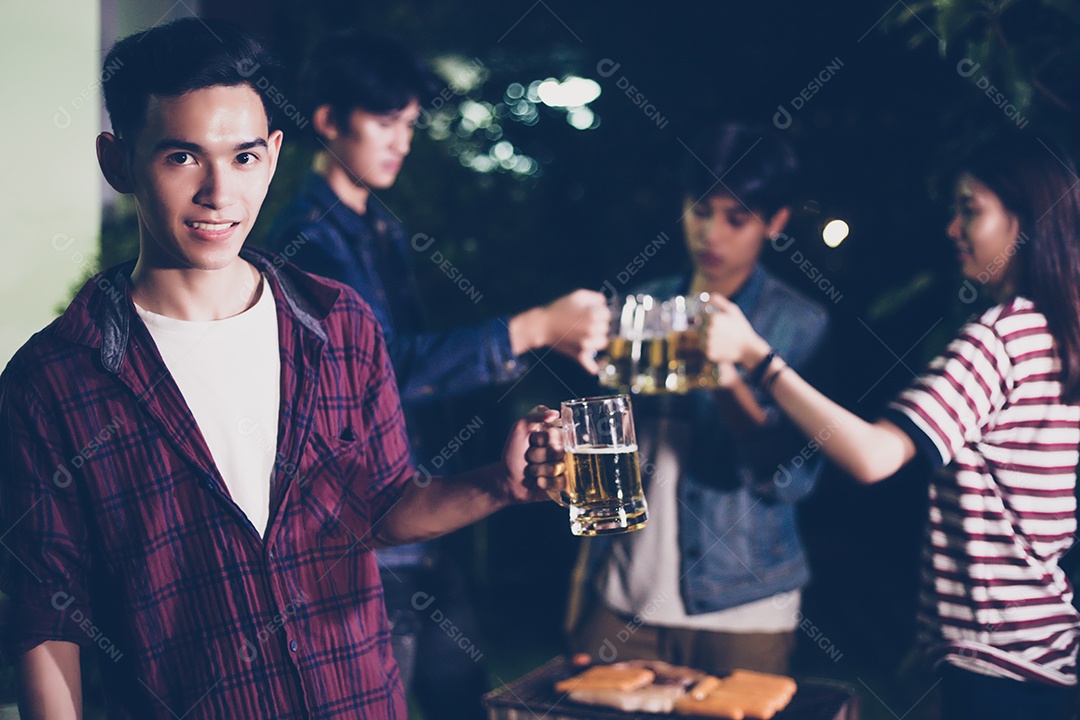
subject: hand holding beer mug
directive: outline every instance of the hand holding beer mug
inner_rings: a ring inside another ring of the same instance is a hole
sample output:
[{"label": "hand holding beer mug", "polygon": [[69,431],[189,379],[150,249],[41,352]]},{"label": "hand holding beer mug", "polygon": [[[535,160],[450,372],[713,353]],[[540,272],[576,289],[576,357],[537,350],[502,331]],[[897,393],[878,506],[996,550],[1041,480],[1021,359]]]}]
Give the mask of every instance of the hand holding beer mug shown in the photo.
[{"label": "hand holding beer mug", "polygon": [[647,521],[647,510],[641,480],[630,398],[626,394],[564,401],[561,406],[561,418],[566,470],[566,487],[560,502],[569,505],[571,530],[574,535],[591,536],[628,532],[644,527]]}]

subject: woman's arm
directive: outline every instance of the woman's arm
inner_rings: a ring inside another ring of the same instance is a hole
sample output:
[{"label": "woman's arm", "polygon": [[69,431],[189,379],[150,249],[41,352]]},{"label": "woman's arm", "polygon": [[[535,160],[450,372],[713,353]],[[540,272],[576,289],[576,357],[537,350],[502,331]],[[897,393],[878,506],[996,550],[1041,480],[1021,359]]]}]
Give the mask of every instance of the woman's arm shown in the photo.
[{"label": "woman's arm", "polygon": [[779,406],[797,426],[820,446],[829,458],[862,483],[874,483],[893,475],[916,456],[916,447],[910,437],[892,422],[881,420],[871,423],[843,408],[818,391],[788,366],[781,369],[783,361],[774,360],[768,373],[780,372],[772,388],[773,396]]},{"label": "woman's arm", "polygon": [[[893,423],[883,420],[871,423],[846,410],[825,396],[804,380],[780,358],[774,358],[763,374],[777,404],[808,437],[817,442],[828,457],[861,482],[870,483],[879,481],[892,475],[915,456],[916,448],[909,436]],[[710,317],[711,328],[706,352],[710,360],[717,362],[734,362],[751,369],[764,361],[771,348],[753,329],[735,304],[720,295],[713,295],[712,302],[715,311]]]}]

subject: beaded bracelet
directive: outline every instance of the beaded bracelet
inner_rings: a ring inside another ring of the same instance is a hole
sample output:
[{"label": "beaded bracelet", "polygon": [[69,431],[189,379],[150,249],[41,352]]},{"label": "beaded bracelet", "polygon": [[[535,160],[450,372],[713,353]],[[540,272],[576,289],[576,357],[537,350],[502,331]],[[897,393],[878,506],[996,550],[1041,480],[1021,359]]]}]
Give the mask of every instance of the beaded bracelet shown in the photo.
[{"label": "beaded bracelet", "polygon": [[769,352],[765,356],[759,363],[755,365],[748,375],[748,379],[752,385],[759,386],[769,366],[777,356],[776,351],[770,348]]}]

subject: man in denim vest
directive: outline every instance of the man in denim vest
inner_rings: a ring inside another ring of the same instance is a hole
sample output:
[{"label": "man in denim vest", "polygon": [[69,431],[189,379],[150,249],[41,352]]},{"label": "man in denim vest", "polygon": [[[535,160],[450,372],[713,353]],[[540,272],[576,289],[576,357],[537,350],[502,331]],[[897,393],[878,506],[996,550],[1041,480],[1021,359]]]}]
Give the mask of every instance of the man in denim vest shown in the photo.
[{"label": "man in denim vest", "polygon": [[[745,376],[731,365],[719,367],[719,388],[635,399],[639,449],[650,512],[649,527],[624,537],[591,539],[578,560],[568,622],[572,644],[606,662],[621,658],[657,658],[722,674],[737,668],[786,673],[799,617],[800,589],[809,581],[809,570],[796,526],[795,504],[811,492],[822,466],[819,457],[804,458],[806,439],[780,414],[752,371]],[[827,328],[825,310],[761,268],[759,257],[768,240],[778,237],[789,219],[797,166],[794,152],[782,137],[766,129],[731,123],[717,126],[694,146],[683,173],[684,227],[692,267],[688,273],[655,281],[637,289],[663,300],[676,295],[722,294],[737,303],[760,334],[793,366],[804,372],[819,363]]]}]

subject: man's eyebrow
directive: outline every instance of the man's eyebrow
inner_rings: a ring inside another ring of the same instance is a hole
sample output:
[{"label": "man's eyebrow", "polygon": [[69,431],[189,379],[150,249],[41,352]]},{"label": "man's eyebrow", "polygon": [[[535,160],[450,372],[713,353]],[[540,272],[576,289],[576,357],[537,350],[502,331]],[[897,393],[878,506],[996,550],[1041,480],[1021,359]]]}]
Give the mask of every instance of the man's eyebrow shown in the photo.
[{"label": "man's eyebrow", "polygon": [[[205,154],[206,150],[199,144],[172,138],[164,138],[154,145],[152,152],[154,154],[167,150],[177,150],[200,154]],[[233,147],[233,152],[240,152],[257,148],[264,148],[268,147],[266,139],[261,138],[239,143]]]},{"label": "man's eyebrow", "polygon": [[186,151],[194,153],[204,153],[204,148],[198,144],[173,138],[165,138],[156,143],[152,149],[152,154],[156,154],[165,150],[177,150]]},{"label": "man's eyebrow", "polygon": [[268,146],[267,141],[262,138],[256,138],[256,139],[239,144],[234,147],[234,152],[238,152],[248,150],[255,148],[267,148]]}]

